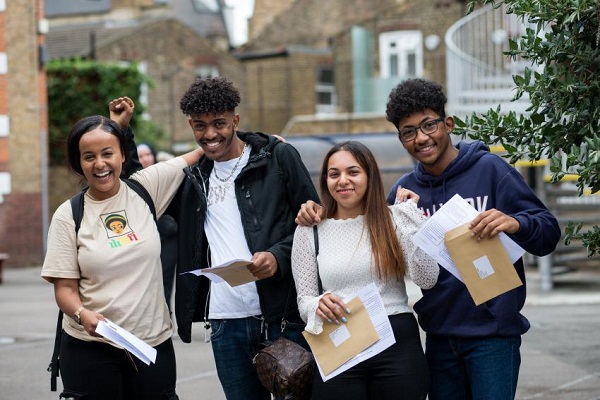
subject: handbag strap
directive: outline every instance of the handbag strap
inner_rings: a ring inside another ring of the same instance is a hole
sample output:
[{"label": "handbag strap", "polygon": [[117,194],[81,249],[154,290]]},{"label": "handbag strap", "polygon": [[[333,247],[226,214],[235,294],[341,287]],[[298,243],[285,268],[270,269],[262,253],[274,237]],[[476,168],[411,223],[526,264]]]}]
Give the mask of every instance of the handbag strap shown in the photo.
[{"label": "handbag strap", "polygon": [[[284,312],[282,317],[281,328],[281,333],[285,330],[287,323],[286,318],[289,306],[289,303],[294,282],[292,278],[290,285],[287,296],[285,304]],[[315,261],[319,253],[319,249],[318,230],[316,224],[313,228],[315,249]],[[318,261],[317,264],[317,270],[318,288],[319,294],[322,294],[323,292],[322,284],[318,270]]]},{"label": "handbag strap", "polygon": [[291,279],[288,291],[285,304],[284,311],[282,318],[281,325],[281,333],[282,331],[282,334],[286,327],[287,323],[287,322],[286,318],[289,306],[289,302],[291,295],[294,282],[293,278]]}]

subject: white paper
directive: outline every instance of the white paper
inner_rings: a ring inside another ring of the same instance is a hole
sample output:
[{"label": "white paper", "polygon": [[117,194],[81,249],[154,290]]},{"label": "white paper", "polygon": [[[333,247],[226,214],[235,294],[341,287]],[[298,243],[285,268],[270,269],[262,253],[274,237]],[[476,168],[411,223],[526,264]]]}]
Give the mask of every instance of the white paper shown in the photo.
[{"label": "white paper", "polygon": [[107,320],[98,322],[95,332],[99,334],[105,338],[122,347],[138,358],[147,365],[151,363],[155,363],[157,351],[152,347],[126,330],[111,321]]},{"label": "white paper", "polygon": [[483,256],[479,258],[472,261],[477,271],[478,275],[480,279],[484,279],[490,276],[495,273],[491,262],[487,256]]},{"label": "white paper", "polygon": [[[239,263],[246,264],[250,264],[251,262],[250,260],[240,259],[235,259],[214,267],[198,269],[181,273],[183,274],[187,273],[191,273],[197,276],[204,276],[211,280],[212,282],[217,283],[225,282],[224,278],[213,272],[220,268],[228,267],[234,264]],[[254,277],[253,280],[257,280]]]},{"label": "white paper", "polygon": [[346,326],[342,324],[341,326],[329,334],[330,339],[336,347],[338,347],[343,343],[348,340],[351,336],[349,331],[347,327]]},{"label": "white paper", "polygon": [[379,336],[379,340],[369,347],[361,352],[338,368],[333,371],[329,374],[325,376],[317,361],[317,367],[324,382],[340,374],[359,363],[368,359],[380,353],[392,345],[396,342],[382,299],[374,282],[361,289],[353,296],[343,301],[348,301],[357,296],[361,299],[370,318]]},{"label": "white paper", "polygon": [[[435,213],[431,216],[415,234],[412,239],[416,244],[439,263],[443,267],[451,273],[458,279],[462,281],[460,274],[447,249],[444,242],[444,235],[448,231],[471,221],[479,214],[476,209],[460,196],[456,194]],[[509,257],[513,263],[523,256],[525,252],[520,246],[511,239],[504,232],[500,232],[499,237],[508,254]]]}]

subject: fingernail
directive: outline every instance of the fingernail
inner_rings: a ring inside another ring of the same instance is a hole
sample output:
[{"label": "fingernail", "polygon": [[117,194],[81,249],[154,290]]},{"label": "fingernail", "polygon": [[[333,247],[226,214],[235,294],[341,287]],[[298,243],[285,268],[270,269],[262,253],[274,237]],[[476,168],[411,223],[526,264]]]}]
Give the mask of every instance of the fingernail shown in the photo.
[{"label": "fingernail", "polygon": [[346,317],[343,317],[341,318],[343,323],[347,323],[347,321]]},{"label": "fingernail", "polygon": [[332,321],[332,320],[328,318],[327,320],[330,324]]},{"label": "fingernail", "polygon": [[346,311],[348,314],[352,312],[351,311],[350,308],[346,308]]},{"label": "fingernail", "polygon": [[339,325],[339,321],[337,320],[335,320],[335,322],[338,326]]}]

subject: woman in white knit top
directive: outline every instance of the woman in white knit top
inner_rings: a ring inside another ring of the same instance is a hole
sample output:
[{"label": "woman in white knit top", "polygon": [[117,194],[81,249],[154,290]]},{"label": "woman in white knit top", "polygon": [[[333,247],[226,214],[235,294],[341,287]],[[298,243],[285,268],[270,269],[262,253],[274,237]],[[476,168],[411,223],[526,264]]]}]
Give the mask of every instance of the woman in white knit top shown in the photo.
[{"label": "woman in white knit top", "polygon": [[[355,140],[335,145],[325,157],[321,168],[320,187],[326,218],[318,226],[319,245],[318,266],[315,257],[313,227],[299,226],[295,233],[292,254],[292,268],[297,290],[300,315],[307,324],[306,331],[317,334],[323,331],[323,323],[343,323],[353,316],[343,299],[355,294],[357,290],[372,282],[377,285],[392,326],[396,343],[384,351],[325,382],[316,374],[313,389],[313,399],[343,398],[348,399],[425,399],[429,384],[427,366],[423,352],[416,320],[409,305],[404,280],[406,273],[420,287],[426,289],[435,285],[439,271],[438,264],[412,242],[411,237],[425,220],[412,199],[394,206],[387,206],[382,180],[375,158],[367,147]],[[319,294],[318,283],[319,276],[325,294]]]}]

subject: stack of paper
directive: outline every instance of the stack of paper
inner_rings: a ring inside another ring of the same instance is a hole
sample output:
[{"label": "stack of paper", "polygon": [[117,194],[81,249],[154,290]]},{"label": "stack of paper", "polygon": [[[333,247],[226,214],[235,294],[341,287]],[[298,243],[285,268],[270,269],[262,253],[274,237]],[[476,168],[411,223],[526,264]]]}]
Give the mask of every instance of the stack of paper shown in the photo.
[{"label": "stack of paper", "polygon": [[151,363],[155,363],[157,352],[155,349],[134,335],[109,320],[104,321],[99,321],[95,331],[97,333],[116,344],[122,347],[138,358],[147,365]]},{"label": "stack of paper", "polygon": [[395,343],[395,338],[381,297],[375,284],[371,283],[362,289],[353,297],[345,302],[352,312],[347,316],[347,323],[339,325],[332,323],[324,323],[323,330],[318,336],[304,331],[303,334],[309,344],[315,358],[322,380],[326,381],[338,375],[361,362],[375,356]]},{"label": "stack of paper", "polygon": [[457,193],[424,223],[413,237],[413,241],[460,281],[464,282],[476,305],[480,304],[522,284],[512,264],[522,257],[525,251],[503,232],[493,238],[489,238],[479,241],[471,235],[468,225],[478,214],[477,210]]}]

